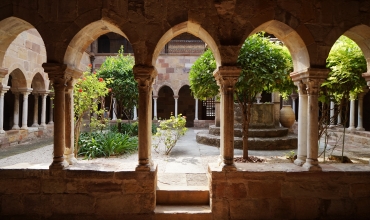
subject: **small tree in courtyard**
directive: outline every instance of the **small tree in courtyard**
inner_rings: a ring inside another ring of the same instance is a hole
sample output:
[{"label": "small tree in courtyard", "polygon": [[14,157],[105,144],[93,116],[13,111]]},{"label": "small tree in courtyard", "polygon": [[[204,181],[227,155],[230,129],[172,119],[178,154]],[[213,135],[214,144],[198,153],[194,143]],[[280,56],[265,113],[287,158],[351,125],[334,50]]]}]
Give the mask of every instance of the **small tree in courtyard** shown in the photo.
[{"label": "small tree in courtyard", "polygon": [[110,85],[112,89],[112,95],[116,98],[116,102],[117,108],[112,110],[116,113],[117,117],[123,119],[125,114],[127,119],[131,119],[133,114],[133,109],[138,103],[138,91],[137,82],[135,81],[133,71],[134,59],[132,56],[123,54],[124,52],[123,47],[118,51],[118,56],[111,56],[106,59],[98,71],[98,75],[104,79],[109,78],[113,79]]},{"label": "small tree in courtyard", "polygon": [[[243,158],[248,160],[248,131],[251,114],[251,107],[257,93],[264,91],[272,91],[279,90],[283,97],[287,97],[291,92],[294,87],[289,75],[292,69],[292,64],[290,55],[287,49],[278,43],[275,43],[266,38],[262,32],[251,36],[245,41],[241,49],[238,59],[238,63],[242,69],[241,74],[235,86],[235,99],[242,108],[243,122]],[[190,72],[190,86],[195,97],[199,98],[203,98],[210,94],[218,93],[218,86],[215,87],[216,81],[211,73],[215,70],[216,66],[210,65],[206,68],[206,63],[212,63],[213,56],[208,55],[209,51],[206,51],[201,57],[199,62],[195,62]],[[197,91],[195,90],[201,87],[208,87]],[[209,77],[209,81],[200,79]],[[212,90],[214,93],[208,91]]]},{"label": "small tree in courtyard", "polygon": [[[90,73],[90,71],[86,71],[80,79],[78,79],[76,84],[74,87],[74,121],[75,119],[74,136],[75,154],[76,156],[79,149],[78,142],[80,134],[83,121],[83,117],[87,114],[90,118],[91,121],[90,126],[97,126],[102,118],[104,113],[104,109],[99,109],[99,104],[101,103],[101,99],[105,97],[108,94],[109,90],[107,87],[110,81],[109,79],[105,80],[102,78],[100,78],[95,74]],[[93,113],[99,118],[92,117]]]}]

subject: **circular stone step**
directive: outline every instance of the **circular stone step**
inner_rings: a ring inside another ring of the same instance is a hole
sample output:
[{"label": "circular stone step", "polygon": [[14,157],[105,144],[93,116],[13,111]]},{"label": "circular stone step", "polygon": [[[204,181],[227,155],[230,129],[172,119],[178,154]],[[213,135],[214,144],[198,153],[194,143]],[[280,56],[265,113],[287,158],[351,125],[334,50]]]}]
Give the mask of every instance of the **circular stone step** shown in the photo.
[{"label": "circular stone step", "polygon": [[[288,136],[280,137],[264,138],[254,137],[248,138],[248,150],[278,150],[297,149],[297,135],[286,135]],[[201,131],[196,134],[196,141],[199,143],[212,146],[220,147],[220,136],[213,135],[208,133],[208,131]],[[234,148],[239,149],[243,149],[243,143],[242,138],[238,137],[234,137]]]},{"label": "circular stone step", "polygon": [[[250,128],[249,131],[249,137],[282,137],[288,135],[288,128],[278,127],[276,128],[270,128],[258,129]],[[220,134],[220,127],[216,127],[215,125],[211,125],[209,128],[209,134],[216,135],[214,136],[219,136]],[[242,129],[238,128],[234,128],[234,137],[242,137]]]}]

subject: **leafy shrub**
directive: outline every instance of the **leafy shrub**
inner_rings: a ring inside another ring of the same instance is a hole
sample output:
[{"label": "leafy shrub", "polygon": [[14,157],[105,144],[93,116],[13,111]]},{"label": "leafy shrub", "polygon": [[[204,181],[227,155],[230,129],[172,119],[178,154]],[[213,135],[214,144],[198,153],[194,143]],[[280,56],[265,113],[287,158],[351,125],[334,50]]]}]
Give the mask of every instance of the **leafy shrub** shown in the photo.
[{"label": "leafy shrub", "polygon": [[[137,136],[138,134],[138,122],[133,122],[135,123],[121,123],[121,133],[130,135],[131,136]],[[113,132],[119,132],[118,129],[118,125],[111,125],[109,130]],[[157,126],[154,124],[152,124],[152,134],[155,134],[157,131]]]},{"label": "leafy shrub", "polygon": [[92,159],[98,157],[104,157],[115,156],[135,152],[138,146],[138,141],[137,137],[131,137],[127,134],[124,134],[110,131],[106,133],[97,132],[87,133],[81,133],[79,141],[80,148],[78,154],[78,155],[83,156],[87,159]]},{"label": "leafy shrub", "polygon": [[171,115],[170,119],[162,121],[160,121],[159,128],[157,128],[155,143],[153,145],[155,151],[158,152],[160,151],[160,144],[163,143],[165,148],[164,150],[164,154],[167,155],[169,154],[177,142],[177,141],[180,137],[184,135],[187,129],[185,126],[186,124],[186,117],[181,114],[180,114],[176,117],[171,114]]}]

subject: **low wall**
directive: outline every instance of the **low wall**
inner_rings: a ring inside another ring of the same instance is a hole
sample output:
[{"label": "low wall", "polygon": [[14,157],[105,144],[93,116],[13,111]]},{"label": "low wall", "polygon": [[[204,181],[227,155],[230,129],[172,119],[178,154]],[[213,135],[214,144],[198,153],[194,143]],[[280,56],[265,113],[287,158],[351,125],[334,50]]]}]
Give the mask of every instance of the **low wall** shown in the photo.
[{"label": "low wall", "polygon": [[238,171],[234,172],[223,172],[217,164],[209,164],[212,212],[215,219],[369,219],[370,213],[370,165],[350,165],[346,164],[322,165],[323,172],[308,172],[293,164],[237,164]]},{"label": "low wall", "polygon": [[194,128],[204,128],[208,129],[210,125],[214,125],[215,124],[215,120],[194,120]]},{"label": "low wall", "polygon": [[53,135],[53,131],[54,125],[47,125],[46,128],[38,127],[30,127],[26,130],[9,130],[2,134],[0,134],[0,147],[6,147],[16,145],[24,142],[33,141],[36,139],[47,137],[52,137]]},{"label": "low wall", "polygon": [[79,219],[148,219],[152,218],[155,207],[156,169],[149,172],[135,172],[133,168],[124,170],[120,169],[113,170],[108,168],[103,168],[97,165],[89,164],[88,169],[82,165],[74,166],[62,171],[50,173],[48,169],[48,164],[40,165],[36,165],[26,168],[22,168],[22,163],[16,168],[0,169],[0,219],[43,219],[47,218],[58,219],[64,218]]}]

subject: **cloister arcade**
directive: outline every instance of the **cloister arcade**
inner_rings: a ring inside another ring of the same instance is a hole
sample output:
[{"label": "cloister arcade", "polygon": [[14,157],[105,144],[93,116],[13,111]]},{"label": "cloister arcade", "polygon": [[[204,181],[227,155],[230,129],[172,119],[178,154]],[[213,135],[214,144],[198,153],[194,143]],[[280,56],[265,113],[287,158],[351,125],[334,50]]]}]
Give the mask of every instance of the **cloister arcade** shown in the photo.
[{"label": "cloister arcade", "polygon": [[[9,128],[18,124],[21,129],[38,124],[42,127],[52,118],[54,123],[54,150],[48,169],[28,168],[0,169],[2,183],[8,190],[0,191],[1,215],[36,216],[50,217],[48,207],[61,206],[64,210],[57,210],[58,214],[69,215],[111,216],[119,215],[123,217],[152,218],[155,207],[156,166],[151,159],[151,141],[152,105],[153,97],[160,95],[160,88],[153,93],[153,81],[157,75],[156,62],[162,48],[173,38],[185,32],[194,35],[206,43],[215,56],[217,68],[214,74],[221,90],[221,136],[220,159],[209,165],[211,207],[214,219],[258,218],[258,213],[272,219],[279,209],[292,218],[306,218],[335,217],[337,212],[350,209],[352,217],[366,218],[369,214],[370,194],[370,166],[350,167],[319,165],[318,160],[318,95],[321,83],[327,78],[329,71],[326,67],[326,59],[333,44],[342,35],[348,36],[360,46],[370,67],[370,6],[369,1],[253,1],[166,1],[160,2],[148,0],[138,1],[52,1],[23,1],[5,0],[0,3],[0,68],[1,86],[0,113],[6,112],[9,104],[4,105],[7,96],[14,95],[14,114],[22,103],[22,116],[18,122],[15,113],[13,123],[2,127]],[[77,167],[73,152],[73,90],[74,80],[79,78],[89,62],[89,58],[84,55],[88,46],[100,36],[109,32],[119,34],[130,41],[135,58],[134,75],[139,87],[139,134],[138,161],[134,169],[124,170],[100,170],[93,167],[82,169]],[[249,35],[265,30],[278,38],[288,47],[293,60],[294,70],[290,75],[298,89],[299,97],[298,130],[298,157],[294,164],[284,167],[239,165],[234,163],[233,130],[233,94],[236,81],[241,71],[237,64],[237,58],[243,42]],[[38,32],[45,46],[40,49],[41,54],[27,70],[24,64],[7,58],[7,53],[14,52],[9,46],[20,34],[26,31]],[[47,110],[47,97],[50,93],[50,82],[54,89],[54,113],[53,118]],[[21,186],[28,186],[16,193],[12,189],[14,182],[20,179]],[[38,204],[28,194],[36,195],[46,208],[37,211]],[[31,93],[36,98],[31,109],[27,103]],[[362,74],[370,87],[370,72]],[[35,188],[28,185],[30,181],[34,181]],[[322,212],[327,203],[333,204]],[[48,204],[49,193],[53,204]],[[174,92],[175,97],[182,90]],[[33,118],[27,117],[30,112]],[[41,113],[35,113],[41,108]]]}]

